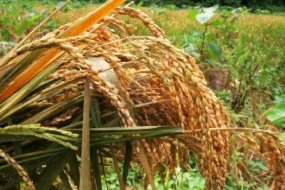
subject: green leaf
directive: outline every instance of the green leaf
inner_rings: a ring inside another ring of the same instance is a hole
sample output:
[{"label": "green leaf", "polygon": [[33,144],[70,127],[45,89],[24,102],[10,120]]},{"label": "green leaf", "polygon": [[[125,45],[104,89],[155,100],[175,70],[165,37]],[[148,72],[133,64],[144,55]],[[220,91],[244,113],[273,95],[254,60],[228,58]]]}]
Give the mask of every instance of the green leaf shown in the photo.
[{"label": "green leaf", "polygon": [[225,25],[225,22],[224,22],[220,20],[215,20],[211,22],[210,25],[218,26],[222,26]]},{"label": "green leaf", "polygon": [[272,123],[278,127],[283,128],[285,128],[285,102],[281,102],[275,105],[270,109],[269,110],[266,115],[265,115],[268,120],[272,122]]},{"label": "green leaf", "polygon": [[21,16],[19,16],[19,11],[17,6],[12,5],[8,7],[8,12],[9,16],[11,16],[13,20],[16,20],[21,19]]},{"label": "green leaf", "polygon": [[235,10],[231,11],[227,10],[222,10],[221,16],[225,18],[226,18],[230,17],[234,12],[235,14]]},{"label": "green leaf", "polygon": [[13,27],[14,31],[18,36],[18,37],[22,37],[21,36],[24,32],[25,28],[31,24],[23,22],[21,23],[20,23],[16,25]]},{"label": "green leaf", "polygon": [[210,43],[207,43],[207,46],[211,52],[215,55],[216,58],[220,58],[222,54],[222,50],[220,46]]},{"label": "green leaf", "polygon": [[230,31],[237,31],[238,29],[238,28],[231,24],[227,24],[225,25],[227,30]]},{"label": "green leaf", "polygon": [[199,13],[197,9],[190,9],[188,14],[188,18],[195,20],[196,20],[196,17],[198,13]]},{"label": "green leaf", "polygon": [[43,16],[39,14],[34,14],[36,15],[31,16],[26,19],[26,22],[31,25],[32,23],[36,21]]},{"label": "green leaf", "polygon": [[9,31],[5,28],[2,28],[1,35],[3,40],[6,41],[10,41],[10,37],[11,35]]}]

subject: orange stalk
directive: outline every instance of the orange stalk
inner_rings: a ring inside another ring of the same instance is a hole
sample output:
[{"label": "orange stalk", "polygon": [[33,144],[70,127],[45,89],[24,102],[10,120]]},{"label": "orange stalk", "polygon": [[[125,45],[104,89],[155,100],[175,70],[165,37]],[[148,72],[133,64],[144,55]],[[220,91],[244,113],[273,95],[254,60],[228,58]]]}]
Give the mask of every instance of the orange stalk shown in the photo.
[{"label": "orange stalk", "polygon": [[15,92],[26,84],[41,71],[58,59],[66,52],[61,52],[59,55],[59,50],[55,49],[52,49],[40,59],[28,69],[27,69],[17,77],[15,79],[0,95],[0,103],[4,102],[6,100],[11,96],[12,96],[14,92]]},{"label": "orange stalk", "polygon": [[[0,103],[1,103],[8,99],[11,95],[30,81],[34,77],[40,72],[54,62],[60,58],[64,53],[60,50],[54,48],[49,51],[42,57],[38,60],[33,63],[29,68],[15,78],[0,95]],[[125,2],[125,0],[110,0],[104,4],[96,10],[87,16],[68,28],[68,29],[57,36],[57,38],[79,35],[87,30],[97,22],[99,21],[108,14],[121,4]]]}]

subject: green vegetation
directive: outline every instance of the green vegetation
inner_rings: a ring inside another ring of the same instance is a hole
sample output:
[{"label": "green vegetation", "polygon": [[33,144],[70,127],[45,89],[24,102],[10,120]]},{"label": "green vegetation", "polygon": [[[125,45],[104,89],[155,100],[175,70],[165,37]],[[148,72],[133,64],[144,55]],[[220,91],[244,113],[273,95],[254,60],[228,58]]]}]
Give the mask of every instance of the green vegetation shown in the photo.
[{"label": "green vegetation", "polygon": [[[226,107],[231,120],[230,127],[235,128],[246,128],[257,132],[261,130],[268,130],[277,135],[285,142],[285,62],[284,32],[285,22],[283,17],[266,13],[265,15],[253,14],[246,8],[236,8],[245,5],[256,8],[256,1],[198,1],[205,6],[216,4],[230,6],[234,2],[235,8],[214,6],[207,9],[200,8],[191,8],[180,10],[175,7],[189,6],[187,1],[145,1],[138,1],[142,5],[151,5],[147,8],[138,6],[152,17],[155,22],[165,31],[168,38],[171,42],[195,58],[210,86]],[[272,179],[268,170],[271,166],[263,160],[268,155],[263,151],[267,148],[255,135],[247,131],[240,133],[233,131],[230,137],[230,154],[231,164],[228,171],[225,189],[268,189]],[[0,58],[4,55],[37,25],[48,16],[53,9],[61,5],[56,2],[44,1],[40,4],[36,4],[31,1],[19,1],[13,0],[0,2],[0,10],[2,14],[0,21],[1,34],[0,39]],[[52,150],[45,155],[46,159],[52,160],[46,167],[54,167],[58,161],[64,163],[67,158],[72,158],[69,164],[70,168],[57,172],[61,179],[53,184],[53,188],[64,189],[64,179],[68,182],[66,171],[71,170],[76,184],[78,184],[78,171],[71,167],[78,167],[78,155],[68,152],[68,148],[76,149],[80,136],[80,131],[74,130],[70,133],[66,134],[60,130],[50,130],[36,126],[28,129],[24,126],[16,126],[5,128],[4,135],[12,135],[20,131],[31,141],[40,138],[63,145],[64,149],[53,143],[47,144],[42,143],[42,146]],[[202,189],[205,184],[205,180],[198,171],[197,157],[190,155],[188,165],[184,167],[177,166],[171,176],[169,168],[161,167],[161,172],[167,177],[163,180],[159,172],[154,175],[154,182],[158,189]],[[98,3],[103,1],[75,1],[42,27],[40,31],[33,39],[37,39],[66,21],[73,21],[89,9],[94,9],[97,5],[87,3],[93,2]],[[42,98],[61,91],[61,87],[74,88],[68,84],[57,84],[55,79],[41,83],[34,91],[22,92],[27,94],[35,93],[42,97],[38,99],[40,105],[31,104],[39,109],[50,106],[49,102],[43,102]],[[137,189],[145,188],[146,173],[142,171],[141,166],[131,163],[126,182],[127,186]],[[103,189],[120,189],[117,170],[112,166],[113,160],[106,160],[105,173],[101,177]],[[98,141],[100,130],[91,132],[91,142],[96,147],[92,150],[98,154],[106,154],[111,157],[115,154],[106,152],[99,146],[108,146],[107,142],[112,142],[112,146],[119,141],[112,139],[113,135],[110,131],[100,131],[109,138]],[[146,134],[143,130],[139,130],[135,133],[150,138],[154,135],[159,136],[180,133],[179,129],[166,128],[164,133],[159,133],[154,129]],[[51,115],[61,113],[59,109],[65,102],[55,105],[49,113],[42,112],[30,120],[41,122],[40,118],[48,118],[55,122]],[[142,26],[142,22],[122,16],[122,19],[137,26],[137,30],[133,34],[140,35],[146,35],[151,33]],[[106,113],[104,126],[110,127],[114,124],[121,124],[116,113]],[[40,150],[32,155],[14,156],[23,162],[38,159],[40,164],[47,160],[41,160]],[[9,138],[3,140],[0,146],[8,149],[6,142],[12,143],[16,153],[21,153],[19,141],[23,138],[18,137],[13,143],[9,142]],[[82,112],[66,127],[70,128],[81,125]],[[105,104],[101,94],[92,94],[91,101],[98,102],[93,105]],[[129,131],[116,131],[116,135],[120,136],[120,140],[128,141],[132,137],[123,136]],[[270,1],[264,1],[260,7],[275,10]],[[0,124],[23,119],[20,117],[11,119],[7,116]],[[100,125],[97,119],[99,115],[92,115],[92,124]],[[81,96],[76,98],[75,104],[83,103],[85,97]],[[102,162],[93,158],[92,163],[101,167]],[[46,91],[40,91],[53,83],[57,85]],[[2,172],[9,171],[2,160]],[[123,171],[125,166],[120,159],[118,166]],[[41,180],[52,172],[47,170],[45,175],[39,176]],[[276,1],[275,5],[285,6],[283,1]],[[79,113],[79,110],[70,110],[62,108],[73,113]],[[42,73],[41,80],[50,73]],[[96,111],[99,107],[93,106],[90,108]],[[36,179],[37,170],[31,176]],[[100,182],[100,178],[96,178],[97,186]],[[103,170],[94,166],[93,170]],[[24,103],[27,109],[29,105]],[[149,184],[146,188],[151,189]]]},{"label": "green vegetation", "polygon": [[[253,0],[190,0],[192,1],[186,0],[134,0],[135,4],[140,4],[144,6],[151,6],[155,5],[169,7],[186,8],[190,6],[194,6],[209,7],[217,4],[218,5],[226,7],[224,8],[236,7],[234,8],[243,7],[247,7],[251,9],[251,11],[256,12],[270,13],[277,12],[284,12],[285,8],[285,4],[284,1],[280,0],[265,0],[261,1]],[[89,3],[103,3],[107,1],[105,0],[76,0],[76,2]],[[131,3],[131,0],[126,1]]]}]

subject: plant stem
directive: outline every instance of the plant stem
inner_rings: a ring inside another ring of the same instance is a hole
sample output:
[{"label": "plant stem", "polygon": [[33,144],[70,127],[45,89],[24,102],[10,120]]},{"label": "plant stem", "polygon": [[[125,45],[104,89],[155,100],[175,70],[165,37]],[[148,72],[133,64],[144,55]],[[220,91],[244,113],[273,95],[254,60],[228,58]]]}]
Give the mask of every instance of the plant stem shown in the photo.
[{"label": "plant stem", "polygon": [[204,58],[204,54],[203,51],[204,53],[205,40],[208,27],[208,24],[205,24],[204,31],[202,37],[202,41],[200,49],[200,54],[202,58],[202,60],[206,59]]},{"label": "plant stem", "polygon": [[80,183],[80,190],[91,190],[90,175],[90,139],[89,130],[90,124],[89,120],[90,104],[90,86],[89,81],[90,80],[86,79],[85,86],[84,99],[83,118],[83,122],[82,141],[81,164]]}]

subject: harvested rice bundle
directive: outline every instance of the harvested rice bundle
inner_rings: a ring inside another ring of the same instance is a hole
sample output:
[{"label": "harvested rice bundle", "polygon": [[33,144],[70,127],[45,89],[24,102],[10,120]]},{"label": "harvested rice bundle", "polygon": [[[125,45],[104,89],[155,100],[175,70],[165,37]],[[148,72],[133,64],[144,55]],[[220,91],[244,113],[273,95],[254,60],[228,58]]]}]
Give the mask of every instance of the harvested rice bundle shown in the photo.
[{"label": "harvested rice bundle", "polygon": [[[171,144],[169,150],[175,150],[177,145],[184,147],[179,150],[182,157],[186,157],[189,150],[198,154],[200,158],[199,162],[202,173],[206,178],[206,187],[209,189],[213,187],[223,187],[225,181],[226,167],[228,159],[228,141],[229,135],[227,130],[211,132],[209,128],[226,128],[228,124],[228,118],[221,103],[207,86],[206,82],[202,73],[191,56],[176,48],[168,41],[160,28],[146,15],[140,11],[129,7],[125,7],[115,10],[114,15],[124,14],[141,20],[154,36],[133,36],[126,32],[132,25],[116,20],[115,17],[108,17],[102,20],[81,36],[57,40],[52,38],[50,40],[66,50],[72,56],[62,62],[61,67],[49,77],[56,79],[60,78],[65,81],[78,79],[87,76],[96,90],[103,94],[105,99],[110,105],[103,105],[110,109],[114,107],[125,127],[148,126],[163,126],[168,125],[179,126],[186,131],[200,130],[193,135],[184,134],[174,138],[164,139]],[[151,165],[159,164],[158,158],[167,158],[165,148],[157,149],[163,141],[158,139],[142,141]],[[173,167],[177,165],[175,155],[172,151],[171,159]],[[110,64],[101,70],[95,69],[96,65]],[[35,41],[30,47],[36,47]],[[113,81],[109,80],[108,76],[113,78]],[[108,75],[105,79],[102,75]],[[155,154],[151,151],[155,149]]]}]

